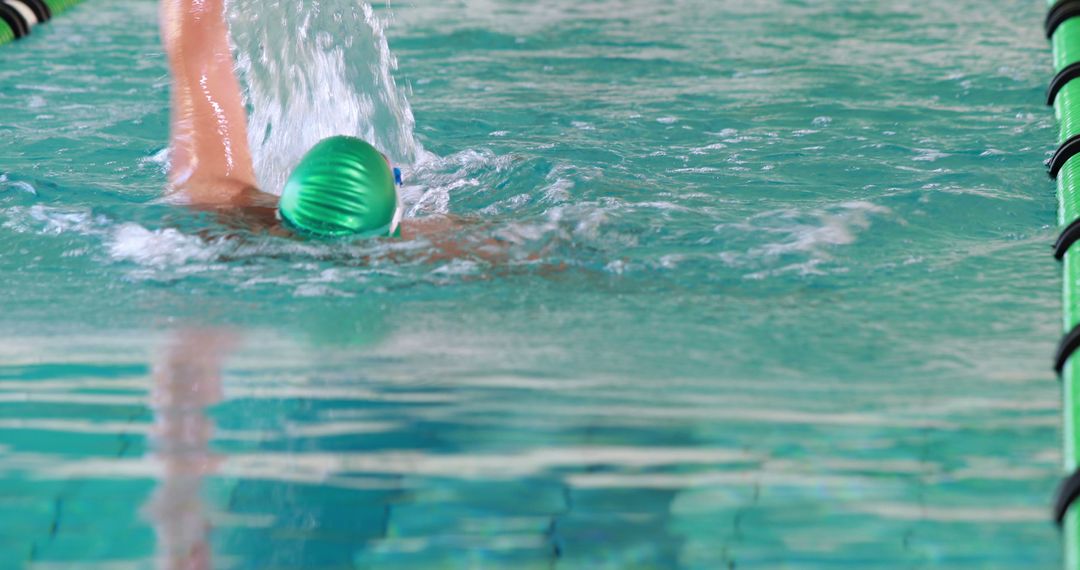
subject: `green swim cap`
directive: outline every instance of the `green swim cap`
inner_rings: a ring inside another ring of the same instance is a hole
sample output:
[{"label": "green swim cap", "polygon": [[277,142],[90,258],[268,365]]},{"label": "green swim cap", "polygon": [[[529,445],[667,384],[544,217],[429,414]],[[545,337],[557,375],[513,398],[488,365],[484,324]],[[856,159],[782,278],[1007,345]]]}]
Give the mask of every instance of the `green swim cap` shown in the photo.
[{"label": "green swim cap", "polygon": [[357,137],[335,136],[323,140],[317,144],[304,156],[287,181],[279,202],[280,216],[289,224],[302,231],[328,237],[353,235],[371,237],[396,235],[402,211],[395,185],[395,177],[386,159],[375,147]]}]

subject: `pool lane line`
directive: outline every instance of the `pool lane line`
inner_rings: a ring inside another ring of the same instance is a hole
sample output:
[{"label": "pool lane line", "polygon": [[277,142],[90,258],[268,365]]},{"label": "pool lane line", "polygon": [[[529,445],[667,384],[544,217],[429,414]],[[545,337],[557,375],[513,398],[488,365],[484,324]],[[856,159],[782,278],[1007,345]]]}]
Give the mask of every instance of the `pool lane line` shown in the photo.
[{"label": "pool lane line", "polygon": [[1080,0],[1048,0],[1049,8],[1044,30],[1052,45],[1055,75],[1049,84],[1046,100],[1054,109],[1059,125],[1059,147],[1047,165],[1051,178],[1057,181],[1058,223],[1062,230],[1054,248],[1054,256],[1063,263],[1063,328],[1065,332],[1054,359],[1054,368],[1060,375],[1062,388],[1063,448],[1063,465],[1066,476],[1059,488],[1053,506],[1053,517],[1061,527],[1066,569],[1080,570],[1080,508],[1076,508],[1080,493],[1080,358],[1072,358],[1080,347],[1080,247],[1074,247],[1080,240],[1080,157],[1080,62]]},{"label": "pool lane line", "polygon": [[50,20],[55,16],[69,9],[83,0],[0,0],[0,45],[25,37],[30,34],[33,28]]}]

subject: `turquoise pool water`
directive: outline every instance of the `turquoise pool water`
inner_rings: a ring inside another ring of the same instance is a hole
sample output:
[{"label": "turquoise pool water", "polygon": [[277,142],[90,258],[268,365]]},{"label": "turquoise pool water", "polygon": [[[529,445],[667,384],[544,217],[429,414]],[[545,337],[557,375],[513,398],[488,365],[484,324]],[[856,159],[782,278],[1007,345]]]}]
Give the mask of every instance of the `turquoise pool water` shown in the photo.
[{"label": "turquoise pool water", "polygon": [[369,135],[405,164],[410,216],[447,212],[487,220],[460,232],[464,243],[496,235],[511,251],[505,263],[425,261],[426,243],[364,244],[301,242],[261,235],[159,202],[167,158],[167,70],[157,42],[155,3],[132,0],[94,0],[0,51],[0,507],[0,567],[49,569],[206,568],[919,569],[1060,568],[1060,544],[1047,507],[1059,474],[1059,395],[1048,361],[1060,330],[1058,274],[1048,249],[1055,235],[1055,193],[1041,166],[1055,141],[1054,117],[1041,103],[1051,57],[1041,33],[1042,6],[1018,1],[928,0],[924,2],[466,0],[376,5],[372,14],[340,0],[283,4],[238,0],[229,12],[251,101],[260,175],[271,190],[308,139],[333,129]]}]

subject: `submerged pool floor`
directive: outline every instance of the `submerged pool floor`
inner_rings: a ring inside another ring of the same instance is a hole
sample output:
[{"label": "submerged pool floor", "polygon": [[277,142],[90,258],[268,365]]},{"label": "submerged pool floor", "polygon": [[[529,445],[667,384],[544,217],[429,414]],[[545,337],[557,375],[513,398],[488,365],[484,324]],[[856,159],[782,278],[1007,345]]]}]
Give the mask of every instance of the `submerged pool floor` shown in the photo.
[{"label": "submerged pool floor", "polygon": [[[507,260],[428,261],[429,243],[312,243],[262,235],[158,201],[165,181],[169,80],[156,33],[156,5],[132,0],[94,0],[0,49],[0,452],[0,568],[124,569],[186,564],[207,568],[1034,569],[1061,567],[1059,536],[1049,519],[1049,500],[1060,474],[1058,389],[1048,361],[1059,332],[1058,276],[1050,254],[1057,202],[1041,165],[1055,141],[1054,116],[1041,104],[1050,63],[1038,6],[1019,1],[827,2],[465,0],[430,6],[394,2],[385,48],[375,18],[391,17],[385,5],[366,15],[345,3],[267,7],[258,21],[240,0],[231,15],[252,106],[261,176],[271,191],[304,140],[330,128],[376,133],[380,144],[406,164],[409,216],[451,214],[476,219],[457,238],[468,245],[495,236],[507,249]],[[270,64],[279,57],[316,83],[297,86]],[[281,25],[291,10],[311,9],[309,27]],[[396,56],[395,86],[378,78]],[[284,120],[305,112],[306,126]]]}]

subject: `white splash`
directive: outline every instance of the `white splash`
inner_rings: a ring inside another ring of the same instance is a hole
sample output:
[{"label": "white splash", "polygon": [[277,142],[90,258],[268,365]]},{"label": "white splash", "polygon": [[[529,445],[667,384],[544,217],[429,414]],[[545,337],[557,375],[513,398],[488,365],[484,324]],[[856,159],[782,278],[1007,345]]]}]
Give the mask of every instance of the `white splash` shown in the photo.
[{"label": "white splash", "polygon": [[261,188],[279,195],[289,174],[306,151],[325,137],[342,134],[364,138],[388,155],[397,164],[411,164],[422,150],[413,135],[415,120],[404,93],[392,77],[397,65],[384,32],[386,24],[368,4],[342,0],[233,0],[227,8],[240,78],[246,84],[249,109],[249,140]]},{"label": "white splash", "polygon": [[184,234],[172,228],[157,230],[150,230],[134,223],[126,223],[117,228],[108,244],[109,254],[115,260],[132,262],[145,266],[160,268],[172,265],[181,265],[194,261],[211,261],[220,255],[220,251],[212,247],[199,237]]}]

